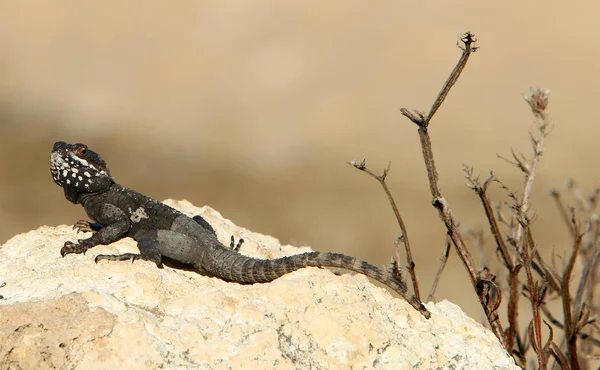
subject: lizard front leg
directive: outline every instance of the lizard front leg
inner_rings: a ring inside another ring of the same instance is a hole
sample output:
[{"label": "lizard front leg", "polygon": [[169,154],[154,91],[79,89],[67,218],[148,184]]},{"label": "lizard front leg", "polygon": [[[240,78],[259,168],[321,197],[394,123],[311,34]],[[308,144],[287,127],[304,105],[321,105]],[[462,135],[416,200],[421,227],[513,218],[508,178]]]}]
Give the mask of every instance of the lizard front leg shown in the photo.
[{"label": "lizard front leg", "polygon": [[[84,253],[89,249],[99,244],[106,245],[117,241],[124,237],[130,229],[131,223],[126,214],[118,208],[110,204],[103,204],[95,209],[94,216],[100,223],[107,226],[99,228],[90,238],[78,240],[78,244],[70,241],[65,242],[60,252],[62,257],[73,253],[77,254]],[[77,228],[80,226],[86,228],[86,221],[78,221],[74,227]],[[93,231],[94,224],[88,222],[87,224]]]}]

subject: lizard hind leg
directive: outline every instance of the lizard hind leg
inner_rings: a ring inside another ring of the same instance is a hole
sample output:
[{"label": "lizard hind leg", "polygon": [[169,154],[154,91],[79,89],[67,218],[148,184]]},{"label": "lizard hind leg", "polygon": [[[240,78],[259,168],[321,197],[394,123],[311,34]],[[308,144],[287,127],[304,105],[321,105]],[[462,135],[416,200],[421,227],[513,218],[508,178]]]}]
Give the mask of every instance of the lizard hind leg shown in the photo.
[{"label": "lizard hind leg", "polygon": [[97,255],[94,260],[96,264],[97,263],[102,260],[117,261],[126,261],[130,260],[133,262],[137,259],[145,260],[154,262],[158,268],[163,268],[162,258],[156,241],[150,238],[143,238],[138,243],[138,248],[141,252],[139,254],[133,253],[127,253],[116,255]]},{"label": "lizard hind leg", "polygon": [[210,232],[216,236],[216,233],[214,229],[202,216],[198,215],[195,216],[191,218],[206,230]]},{"label": "lizard hind leg", "polygon": [[[195,216],[191,218],[206,230],[216,236],[216,232],[213,228],[202,216],[198,215]],[[244,243],[244,239],[240,238],[237,244],[235,243],[235,239],[233,235],[231,236],[230,247],[230,248],[238,253],[241,248],[242,244]]]},{"label": "lizard hind leg", "polygon": [[230,248],[236,252],[240,252],[239,251],[244,242],[244,239],[242,238],[241,237],[236,245],[235,240],[235,239],[233,235],[232,234],[230,241]]}]

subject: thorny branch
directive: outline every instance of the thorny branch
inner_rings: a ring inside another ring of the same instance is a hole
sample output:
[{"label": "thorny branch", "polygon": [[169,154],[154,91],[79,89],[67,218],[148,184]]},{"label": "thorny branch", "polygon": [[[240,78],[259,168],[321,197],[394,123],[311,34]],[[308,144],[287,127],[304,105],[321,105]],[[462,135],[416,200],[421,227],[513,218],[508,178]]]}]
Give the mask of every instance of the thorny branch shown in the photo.
[{"label": "thorny branch", "polygon": [[[561,368],[580,369],[580,357],[582,353],[578,347],[578,339],[583,339],[587,348],[593,345],[598,346],[599,340],[581,330],[588,325],[595,324],[594,305],[592,297],[596,283],[593,278],[600,255],[600,224],[596,209],[600,191],[598,187],[586,198],[572,180],[568,187],[578,204],[580,210],[586,212],[585,227],[581,227],[576,218],[575,208],[565,206],[561,195],[556,189],[550,193],[553,198],[573,240],[571,251],[561,274],[557,272],[554,256],[552,266],[545,262],[539,253],[530,227],[531,221],[528,215],[533,184],[543,149],[544,140],[551,132],[550,121],[545,112],[548,102],[549,91],[540,88],[532,90],[525,98],[535,116],[538,130],[538,136],[530,135],[533,151],[531,159],[512,149],[513,162],[509,161],[525,174],[523,194],[520,198],[514,193],[509,191],[508,196],[513,202],[510,206],[518,223],[506,220],[498,208],[495,214],[490,211],[489,201],[484,197],[489,179],[482,186],[472,168],[465,166],[467,184],[480,196],[491,230],[497,245],[500,260],[509,271],[509,285],[510,295],[508,307],[509,328],[505,334],[506,343],[514,358],[521,366],[525,366],[526,352],[530,347],[522,343],[530,343],[537,357],[537,364],[540,369],[547,369],[549,357],[553,357]],[[518,336],[516,317],[519,288],[530,300],[533,317],[524,340]],[[547,296],[551,291],[561,298],[563,313],[563,323],[556,320],[546,306]],[[580,253],[585,260],[574,300],[570,290],[576,261]],[[502,225],[513,232],[508,240],[514,250],[504,250],[502,238],[498,237],[498,223],[495,216],[499,217]],[[553,331],[551,326],[542,319],[541,312],[557,327],[564,330],[564,339],[560,347],[553,342]],[[526,273],[526,283],[520,288],[518,273],[521,265]],[[542,323],[549,327],[549,336],[545,342],[542,339]],[[509,258],[515,262],[514,269],[510,269]],[[506,186],[494,178],[503,189],[508,190]],[[533,272],[537,273],[541,279],[535,280]]]},{"label": "thorny branch", "polygon": [[[515,158],[516,164],[525,174],[525,184],[523,194],[519,206],[520,213],[519,218],[525,217],[530,207],[530,201],[538,165],[541,156],[544,150],[543,146],[546,137],[551,133],[552,129],[549,118],[545,112],[548,103],[550,91],[540,88],[535,89],[531,89],[529,94],[524,96],[525,99],[530,106],[537,120],[537,124],[540,136],[536,137],[530,132],[530,138],[533,150],[533,156],[529,163],[523,163],[524,155],[520,161],[513,151],[513,158]],[[513,236],[514,241],[517,245],[521,242],[523,226],[518,223]]]}]

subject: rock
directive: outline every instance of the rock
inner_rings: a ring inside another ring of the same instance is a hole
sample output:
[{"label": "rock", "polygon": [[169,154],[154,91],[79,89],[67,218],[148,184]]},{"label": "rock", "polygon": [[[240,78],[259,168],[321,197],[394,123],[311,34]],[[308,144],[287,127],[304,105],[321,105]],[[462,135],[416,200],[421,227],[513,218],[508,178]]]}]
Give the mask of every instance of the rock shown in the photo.
[{"label": "rock", "polygon": [[[465,315],[458,307],[446,301],[426,304],[433,316],[428,321],[400,298],[394,298],[387,289],[374,286],[365,276],[349,274],[337,275],[326,269],[306,268],[266,284],[242,285],[202,276],[192,271],[171,268],[159,269],[151,262],[139,261],[133,263],[109,261],[93,262],[95,254],[137,252],[134,240],[126,239],[108,246],[98,246],[84,255],[71,255],[61,258],[59,252],[64,241],[82,238],[70,226],[44,227],[16,236],[0,247],[0,342],[0,369],[89,369],[102,368],[153,369],[157,368],[246,369],[331,369],[335,368],[420,369],[442,368],[469,369],[519,369],[491,332]],[[221,240],[228,245],[231,234],[246,239],[241,252],[255,257],[272,258],[310,251],[308,247],[281,246],[276,239],[238,227],[209,207],[197,208],[185,201],[165,201],[188,214],[202,214],[216,229]]]}]

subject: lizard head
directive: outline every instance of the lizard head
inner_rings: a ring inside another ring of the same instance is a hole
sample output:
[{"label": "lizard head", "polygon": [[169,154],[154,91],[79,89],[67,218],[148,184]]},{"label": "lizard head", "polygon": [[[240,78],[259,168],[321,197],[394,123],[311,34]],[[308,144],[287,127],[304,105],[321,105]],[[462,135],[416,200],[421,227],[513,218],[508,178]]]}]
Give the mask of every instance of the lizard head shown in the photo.
[{"label": "lizard head", "polygon": [[65,196],[72,202],[76,203],[79,194],[101,192],[107,190],[114,181],[110,174],[105,161],[95,152],[89,149],[86,145],[78,143],[74,144],[69,144],[59,141],[54,144],[50,157],[50,172],[55,183],[63,188],[65,192]]}]

